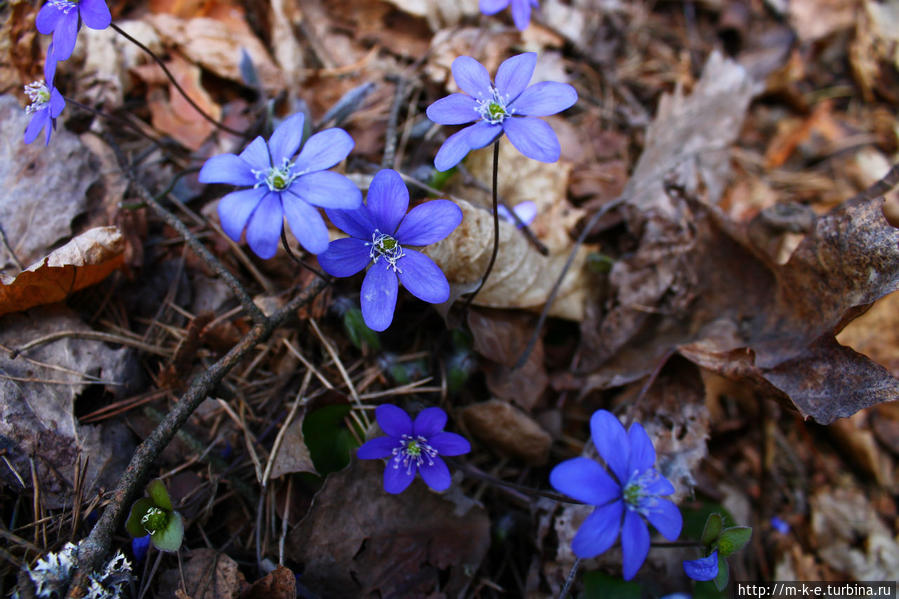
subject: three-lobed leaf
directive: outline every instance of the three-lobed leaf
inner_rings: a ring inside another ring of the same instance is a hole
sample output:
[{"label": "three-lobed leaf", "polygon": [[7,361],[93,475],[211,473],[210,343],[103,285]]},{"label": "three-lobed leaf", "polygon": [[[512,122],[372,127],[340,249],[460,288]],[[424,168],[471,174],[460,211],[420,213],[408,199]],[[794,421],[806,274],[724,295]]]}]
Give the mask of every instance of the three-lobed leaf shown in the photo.
[{"label": "three-lobed leaf", "polygon": [[708,547],[712,545],[719,537],[723,529],[724,523],[721,514],[717,513],[713,513],[708,516],[700,539],[702,544]]},{"label": "three-lobed leaf", "polygon": [[734,553],[744,548],[751,538],[752,531],[751,527],[742,526],[726,528],[718,538],[718,550],[720,556],[728,557]]}]

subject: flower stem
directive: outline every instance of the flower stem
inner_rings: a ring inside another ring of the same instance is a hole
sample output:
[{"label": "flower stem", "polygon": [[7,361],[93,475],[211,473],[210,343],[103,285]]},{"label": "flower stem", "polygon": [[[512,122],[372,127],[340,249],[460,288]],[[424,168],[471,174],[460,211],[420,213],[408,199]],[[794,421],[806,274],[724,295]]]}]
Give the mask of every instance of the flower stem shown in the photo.
[{"label": "flower stem", "polygon": [[665,548],[692,547],[701,547],[702,543],[695,541],[676,541],[672,542],[652,542],[650,547]]},{"label": "flower stem", "polygon": [[468,312],[473,300],[481,290],[485,284],[493,268],[498,254],[499,240],[498,194],[498,172],[499,150],[499,139],[494,143],[492,185],[492,194],[494,234],[492,254],[484,274],[478,286],[474,291],[466,300],[462,310],[463,317]]},{"label": "flower stem", "polygon": [[281,241],[287,255],[297,264],[313,273],[328,284],[332,282],[328,276],[314,267],[306,263],[293,253],[292,249],[289,246],[284,228],[282,226],[281,235]]},{"label": "flower stem", "polygon": [[562,588],[559,595],[559,599],[565,599],[572,584],[576,576],[577,571],[579,567],[581,559],[577,558],[572,565],[568,575]]},{"label": "flower stem", "polygon": [[242,138],[245,137],[246,133],[231,128],[218,121],[205,112],[184,90],[164,63],[155,53],[142,43],[123,30],[113,22],[110,27],[128,40],[136,45],[150,56],[158,65],[176,89],[195,110],[206,120],[218,128],[229,133]]}]

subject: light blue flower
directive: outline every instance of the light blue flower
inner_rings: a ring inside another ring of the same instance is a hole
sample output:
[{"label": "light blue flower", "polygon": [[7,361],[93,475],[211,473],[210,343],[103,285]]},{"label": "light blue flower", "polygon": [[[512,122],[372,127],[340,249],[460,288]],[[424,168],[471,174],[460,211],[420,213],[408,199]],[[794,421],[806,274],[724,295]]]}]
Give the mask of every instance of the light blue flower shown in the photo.
[{"label": "light blue flower", "polygon": [[104,0],[48,0],[41,8],[36,18],[36,27],[41,34],[53,35],[50,51],[46,61],[63,61],[71,57],[76,41],[78,31],[82,23],[90,28],[98,30],[106,29],[111,24],[111,14]]},{"label": "light blue flower", "polygon": [[492,15],[510,6],[513,20],[517,29],[523,31],[528,27],[532,8],[537,8],[538,4],[537,0],[480,0],[479,5],[480,11],[486,15]]},{"label": "light blue flower", "polygon": [[687,576],[694,580],[701,581],[710,581],[715,579],[718,574],[718,555],[717,551],[713,551],[710,555],[705,557],[694,560],[687,560],[683,561],[683,567]]}]

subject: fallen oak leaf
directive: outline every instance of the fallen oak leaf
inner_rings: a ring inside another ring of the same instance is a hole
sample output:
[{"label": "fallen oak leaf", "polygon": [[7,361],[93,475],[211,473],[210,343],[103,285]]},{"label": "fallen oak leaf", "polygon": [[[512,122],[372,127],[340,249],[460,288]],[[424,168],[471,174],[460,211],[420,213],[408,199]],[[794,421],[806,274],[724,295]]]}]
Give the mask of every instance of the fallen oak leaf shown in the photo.
[{"label": "fallen oak leaf", "polygon": [[123,236],[117,227],[97,227],[84,232],[14,277],[0,277],[0,315],[24,310],[36,306],[61,301],[74,292],[100,282],[123,264],[125,244]]}]

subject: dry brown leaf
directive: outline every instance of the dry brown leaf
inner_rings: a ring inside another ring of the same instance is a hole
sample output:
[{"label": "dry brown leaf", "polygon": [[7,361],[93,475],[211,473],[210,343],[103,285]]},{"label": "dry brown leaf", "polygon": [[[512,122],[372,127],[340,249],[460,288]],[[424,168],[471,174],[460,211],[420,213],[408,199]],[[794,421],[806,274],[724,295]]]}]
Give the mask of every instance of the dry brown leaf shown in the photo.
[{"label": "dry brown leaf", "polygon": [[459,90],[451,73],[451,66],[456,57],[463,55],[471,56],[483,64],[493,74],[501,62],[510,56],[509,48],[516,43],[518,36],[517,32],[507,31],[486,35],[481,28],[468,27],[459,29],[443,29],[435,33],[432,39],[427,63],[424,68],[425,74],[434,82],[447,85],[448,91],[454,92]]},{"label": "dry brown leaf", "polygon": [[225,554],[212,549],[202,548],[189,552],[187,560],[183,567],[183,577],[179,568],[166,571],[161,578],[159,596],[174,596],[179,590],[192,599],[237,599],[246,582],[243,574],[239,571],[237,562]]},{"label": "dry brown leaf", "polygon": [[117,227],[98,227],[84,232],[13,278],[0,277],[0,315],[23,310],[39,305],[61,301],[74,292],[101,281],[122,265],[124,258],[124,239]]},{"label": "dry brown leaf", "polygon": [[[474,302],[477,305],[499,308],[524,308],[539,310],[545,302],[568,257],[569,251],[554,252],[547,256],[540,254],[514,225],[500,220],[499,250],[495,264],[488,280]],[[476,208],[463,199],[457,202],[463,213],[463,221],[452,234],[440,242],[422,249],[442,269],[451,284],[468,289],[480,280],[490,259],[493,246],[493,217],[489,212]],[[550,310],[549,315],[572,320],[582,320],[584,312],[584,304],[590,284],[590,277],[585,266],[588,249],[583,247],[578,251],[570,269],[564,277],[559,293]]]},{"label": "dry brown leaf", "polygon": [[802,42],[807,43],[820,39],[841,30],[851,28],[854,24],[857,16],[861,10],[861,0],[789,0],[789,15],[791,24]]},{"label": "dry brown leaf", "polygon": [[0,197],[0,224],[14,256],[10,255],[5,245],[0,242],[0,274],[12,275],[46,255],[58,244],[73,235],[72,220],[89,210],[87,192],[101,177],[95,158],[74,135],[62,128],[56,129],[49,147],[39,141],[27,146],[22,143],[22,134],[30,119],[14,96],[0,96],[0,186],[4,190]]},{"label": "dry brown leaf", "polygon": [[297,596],[296,585],[296,578],[293,572],[289,569],[283,566],[278,566],[277,568],[252,584],[241,596],[241,599],[295,599]]},{"label": "dry brown leaf", "polygon": [[293,420],[285,434],[278,452],[275,456],[271,474],[273,480],[285,474],[297,472],[306,472],[314,474],[318,474],[313,464],[309,450],[305,444],[302,430],[303,416],[297,416]]},{"label": "dry brown leaf", "polygon": [[240,13],[224,20],[203,17],[183,19],[167,14],[146,15],[143,20],[152,25],[165,42],[181,51],[187,59],[204,67],[221,77],[243,83],[240,68],[243,49],[250,56],[263,88],[272,94],[283,88],[284,76],[274,63],[264,46],[253,33]]},{"label": "dry brown leaf", "polygon": [[384,466],[381,462],[353,460],[348,468],[328,476],[305,517],[289,535],[287,557],[304,564],[303,584],[321,596],[352,599],[371,597],[426,596],[438,588],[449,597],[461,596],[490,546],[490,522],[482,508],[476,506],[458,507],[446,498],[429,491],[422,481],[416,480],[402,495],[390,495],[382,490],[382,473]]},{"label": "dry brown leaf", "polygon": [[486,402],[469,405],[462,411],[462,418],[468,430],[492,449],[503,455],[521,460],[528,464],[537,466],[545,464],[549,456],[549,451],[552,440],[549,434],[545,431],[532,419],[523,412],[503,400],[492,399]]},{"label": "dry brown leaf", "polygon": [[456,27],[463,18],[477,16],[479,12],[478,0],[386,0],[390,3],[406,13],[426,19],[433,32],[446,28]]}]

